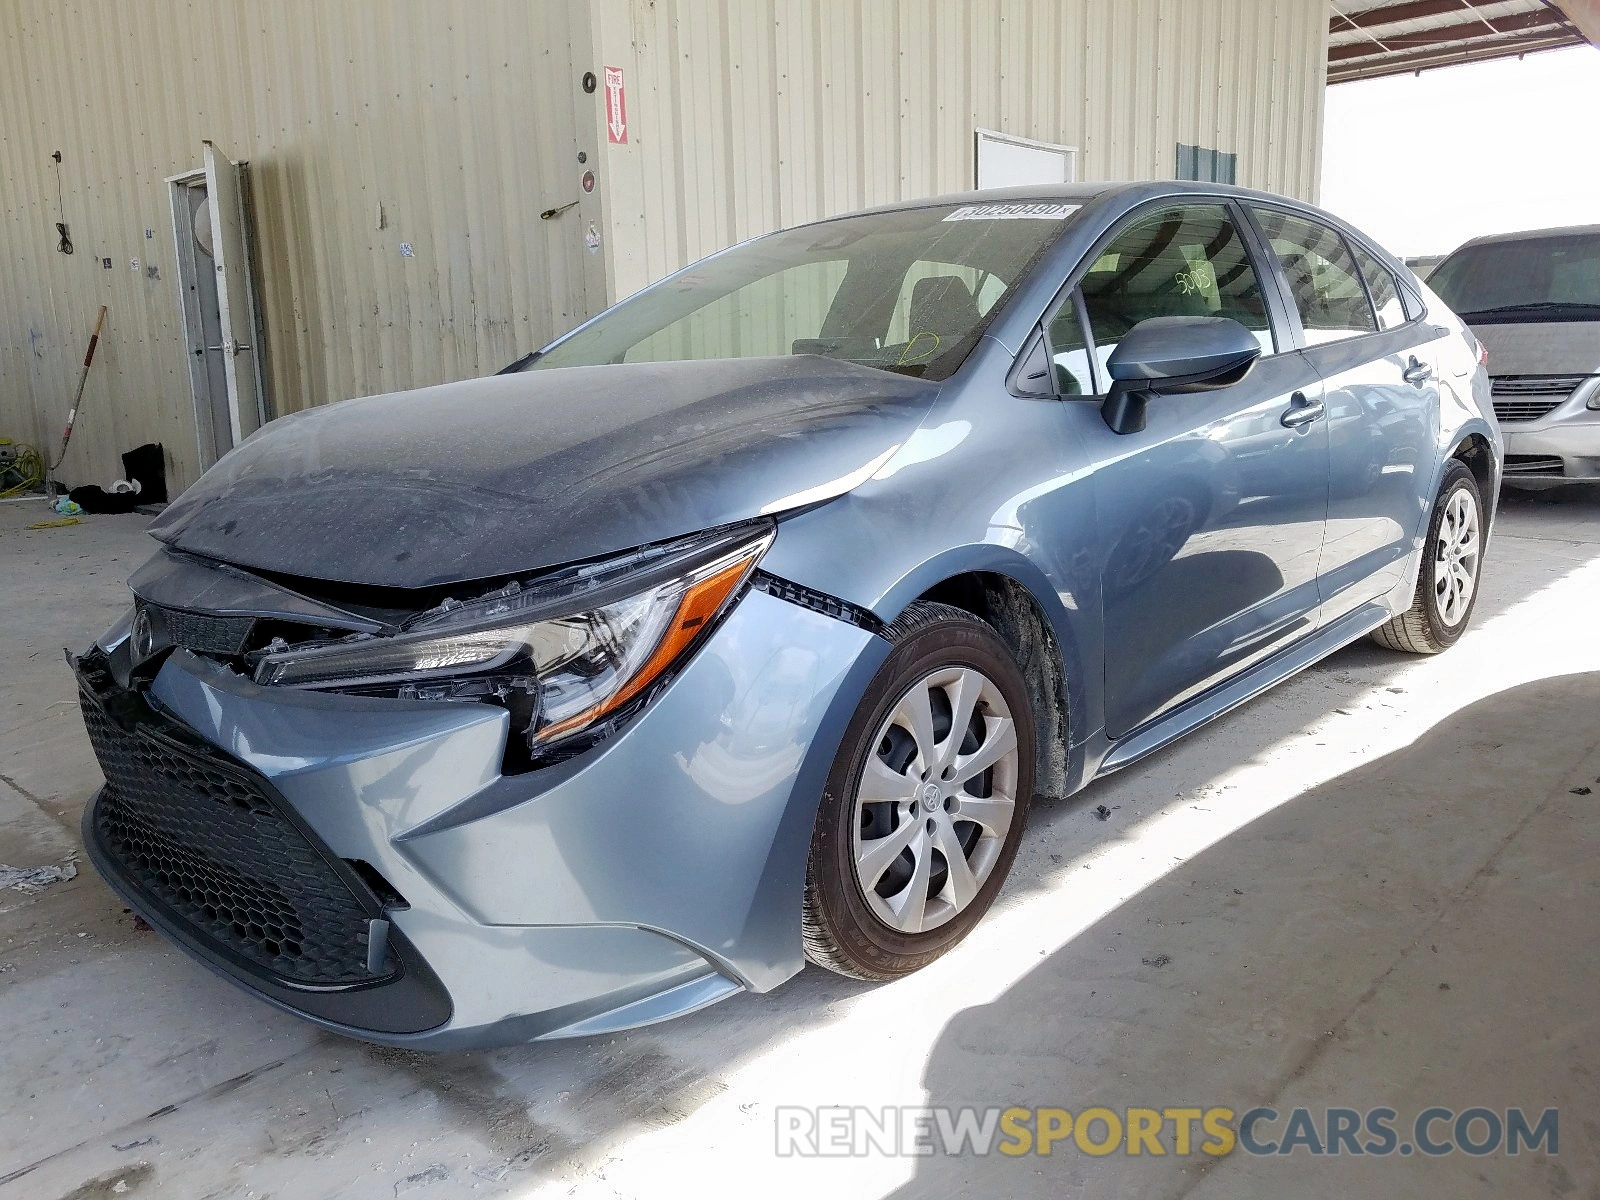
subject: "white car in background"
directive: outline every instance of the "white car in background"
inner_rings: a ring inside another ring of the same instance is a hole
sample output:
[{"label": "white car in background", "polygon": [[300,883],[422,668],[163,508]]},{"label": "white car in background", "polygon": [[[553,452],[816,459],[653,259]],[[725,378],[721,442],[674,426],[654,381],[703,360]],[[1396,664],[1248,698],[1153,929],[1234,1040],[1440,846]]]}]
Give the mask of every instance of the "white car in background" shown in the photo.
[{"label": "white car in background", "polygon": [[1470,240],[1448,256],[1428,277],[1428,284],[1470,327],[1487,349],[1494,408],[1506,438],[1505,483],[1547,485],[1578,481],[1600,481],[1600,224],[1489,236]]}]

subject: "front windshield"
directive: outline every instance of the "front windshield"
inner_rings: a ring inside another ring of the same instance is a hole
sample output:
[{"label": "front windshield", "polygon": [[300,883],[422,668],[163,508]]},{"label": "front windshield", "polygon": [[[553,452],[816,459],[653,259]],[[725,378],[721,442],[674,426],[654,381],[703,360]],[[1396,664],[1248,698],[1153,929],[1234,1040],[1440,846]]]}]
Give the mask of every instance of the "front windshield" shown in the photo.
[{"label": "front windshield", "polygon": [[638,362],[815,354],[935,380],[949,377],[960,365],[1044,249],[1059,235],[1078,205],[1053,202],[982,202],[962,205],[942,205],[851,216],[768,235],[713,256],[635,295],[520,367],[528,369]]},{"label": "front windshield", "polygon": [[1579,318],[1600,319],[1600,234],[1571,234],[1479,243],[1462,248],[1443,261],[1428,278],[1428,284],[1458,315],[1495,314],[1558,320]]}]

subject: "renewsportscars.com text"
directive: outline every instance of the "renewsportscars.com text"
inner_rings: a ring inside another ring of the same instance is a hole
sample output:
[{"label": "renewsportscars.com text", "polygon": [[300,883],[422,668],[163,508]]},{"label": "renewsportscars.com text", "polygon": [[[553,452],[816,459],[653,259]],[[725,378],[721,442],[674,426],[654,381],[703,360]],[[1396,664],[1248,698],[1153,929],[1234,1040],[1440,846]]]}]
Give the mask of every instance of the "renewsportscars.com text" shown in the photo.
[{"label": "renewsportscars.com text", "polygon": [[1104,1156],[1268,1155],[1351,1156],[1559,1153],[1559,1112],[1551,1107],[1530,1116],[1531,1109],[1473,1106],[1458,1110],[1440,1106],[1425,1108],[1406,1121],[1391,1107],[1274,1110],[1262,1106],[1239,1112],[1230,1107],[1087,1107],[1076,1112],[1062,1107],[946,1107],[780,1106],[775,1111],[775,1149],[778,1157],[816,1157],[958,1155],[1049,1155],[1060,1152]]}]

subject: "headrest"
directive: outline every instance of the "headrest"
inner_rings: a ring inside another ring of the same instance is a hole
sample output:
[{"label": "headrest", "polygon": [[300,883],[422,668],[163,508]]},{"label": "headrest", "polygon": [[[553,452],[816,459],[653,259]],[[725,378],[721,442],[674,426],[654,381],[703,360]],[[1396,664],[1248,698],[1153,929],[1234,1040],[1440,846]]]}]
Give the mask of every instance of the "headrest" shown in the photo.
[{"label": "headrest", "polygon": [[928,333],[937,335],[946,343],[966,335],[979,323],[980,316],[975,298],[965,281],[953,276],[938,276],[918,280],[913,288],[909,309],[909,329],[911,336]]}]

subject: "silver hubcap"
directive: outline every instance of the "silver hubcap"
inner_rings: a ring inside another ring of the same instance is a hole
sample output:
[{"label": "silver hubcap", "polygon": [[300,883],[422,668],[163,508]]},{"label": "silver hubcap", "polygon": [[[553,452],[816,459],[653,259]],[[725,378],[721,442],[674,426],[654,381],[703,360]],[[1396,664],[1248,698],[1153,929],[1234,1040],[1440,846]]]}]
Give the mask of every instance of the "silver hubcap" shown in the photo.
[{"label": "silver hubcap", "polygon": [[971,904],[997,863],[1014,815],[1018,768],[1018,747],[1014,722],[999,689],[979,671],[953,666],[932,673],[907,690],[878,731],[859,784],[853,811],[853,855],[861,891],[877,916],[889,927],[905,933],[923,932],[941,926]]},{"label": "silver hubcap", "polygon": [[1479,523],[1477,506],[1468,491],[1462,489],[1454,492],[1447,502],[1435,549],[1434,586],[1437,610],[1446,624],[1453,626],[1463,621],[1474,592],[1480,549]]}]

